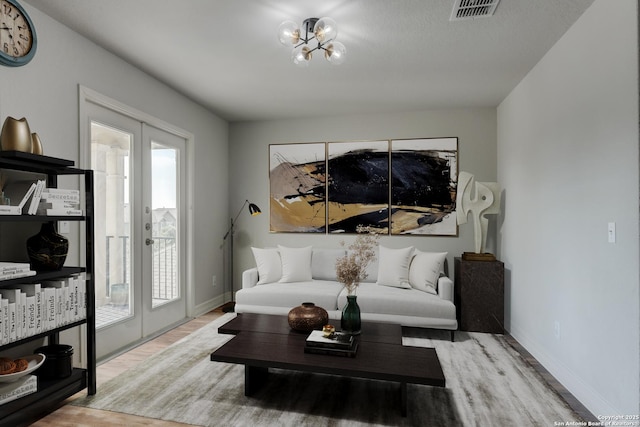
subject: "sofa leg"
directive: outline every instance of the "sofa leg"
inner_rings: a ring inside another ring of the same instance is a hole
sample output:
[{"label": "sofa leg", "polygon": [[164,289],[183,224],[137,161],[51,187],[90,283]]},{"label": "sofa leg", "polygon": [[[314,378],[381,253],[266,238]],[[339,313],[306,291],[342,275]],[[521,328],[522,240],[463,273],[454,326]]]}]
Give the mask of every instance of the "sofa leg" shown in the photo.
[{"label": "sofa leg", "polygon": [[453,330],[450,331],[450,336],[451,342],[454,342],[455,341],[454,337],[455,339],[455,331]]}]

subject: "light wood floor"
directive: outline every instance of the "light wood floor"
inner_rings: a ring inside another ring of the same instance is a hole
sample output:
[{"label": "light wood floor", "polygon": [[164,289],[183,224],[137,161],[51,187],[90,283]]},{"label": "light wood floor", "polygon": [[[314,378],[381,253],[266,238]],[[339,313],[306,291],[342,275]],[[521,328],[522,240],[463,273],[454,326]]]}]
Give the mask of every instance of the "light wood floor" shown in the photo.
[{"label": "light wood floor", "polygon": [[[66,400],[59,409],[32,425],[38,427],[59,427],[63,426],[84,427],[110,427],[117,425],[132,427],[145,426],[163,427],[192,426],[185,424],[165,421],[113,412],[67,405],[72,400],[86,395],[86,390]],[[96,379],[98,387],[105,382],[141,362],[150,356],[158,352],[224,314],[221,309],[217,309],[194,319],[164,334],[98,366]]]}]

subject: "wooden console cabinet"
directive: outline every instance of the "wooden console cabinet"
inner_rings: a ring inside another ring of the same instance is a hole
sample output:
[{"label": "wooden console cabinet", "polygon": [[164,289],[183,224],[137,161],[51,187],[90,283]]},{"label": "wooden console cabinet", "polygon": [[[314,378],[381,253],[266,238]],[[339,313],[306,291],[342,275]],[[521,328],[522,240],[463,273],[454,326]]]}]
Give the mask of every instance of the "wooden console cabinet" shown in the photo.
[{"label": "wooden console cabinet", "polygon": [[454,298],[457,311],[458,329],[464,331],[493,333],[504,334],[504,264],[500,261],[472,261],[455,257],[455,283]]}]

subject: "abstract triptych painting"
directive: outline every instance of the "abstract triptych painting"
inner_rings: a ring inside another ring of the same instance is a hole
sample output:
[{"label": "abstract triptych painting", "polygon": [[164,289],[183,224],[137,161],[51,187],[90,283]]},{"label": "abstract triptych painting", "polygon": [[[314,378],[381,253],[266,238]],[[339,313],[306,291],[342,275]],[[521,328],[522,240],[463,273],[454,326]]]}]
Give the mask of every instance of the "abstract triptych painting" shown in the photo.
[{"label": "abstract triptych painting", "polygon": [[457,138],[428,138],[373,141],[287,144],[270,144],[270,232],[335,233],[355,233],[358,226],[366,226],[382,234],[405,235],[457,235],[455,208],[458,166]]}]

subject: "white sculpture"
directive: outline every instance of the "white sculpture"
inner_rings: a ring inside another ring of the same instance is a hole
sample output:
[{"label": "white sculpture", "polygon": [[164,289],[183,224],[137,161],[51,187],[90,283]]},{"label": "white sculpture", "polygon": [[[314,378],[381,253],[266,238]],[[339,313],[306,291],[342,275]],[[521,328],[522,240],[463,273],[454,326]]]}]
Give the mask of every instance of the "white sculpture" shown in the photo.
[{"label": "white sculpture", "polygon": [[474,176],[466,172],[460,172],[458,178],[456,202],[457,218],[457,224],[466,224],[468,213],[472,213],[474,224],[475,250],[476,254],[484,254],[486,242],[488,224],[488,220],[484,215],[500,213],[500,194],[501,190],[499,184],[495,182],[475,182],[475,189],[474,186]]}]

